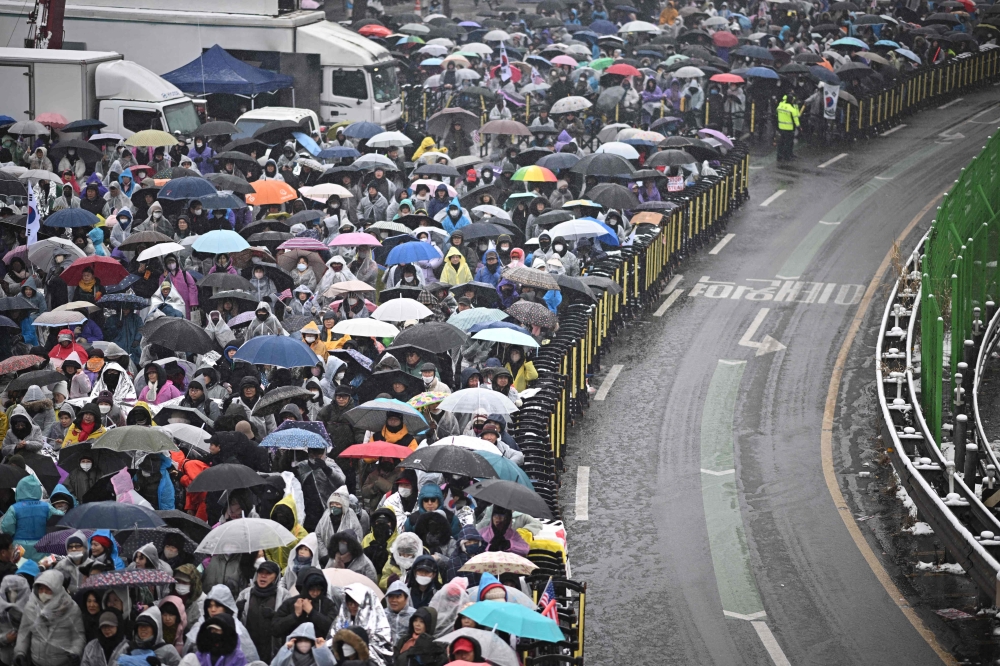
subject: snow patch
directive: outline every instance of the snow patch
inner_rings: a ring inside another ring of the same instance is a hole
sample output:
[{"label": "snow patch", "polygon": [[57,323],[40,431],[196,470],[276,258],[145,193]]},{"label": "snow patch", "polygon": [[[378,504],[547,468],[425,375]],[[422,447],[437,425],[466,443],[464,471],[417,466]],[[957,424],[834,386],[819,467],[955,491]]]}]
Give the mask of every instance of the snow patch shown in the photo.
[{"label": "snow patch", "polygon": [[896,498],[900,500],[908,511],[912,518],[917,519],[918,511],[916,506],[901,483],[899,483],[896,495]]},{"label": "snow patch", "polygon": [[965,573],[964,569],[959,564],[955,563],[938,564],[919,561],[915,564],[915,569],[919,571],[925,571],[937,573],[947,573],[957,575],[964,575]]},{"label": "snow patch", "polygon": [[920,536],[933,535],[934,533],[933,529],[926,522],[917,522],[911,527],[907,527],[902,530],[915,536]]}]

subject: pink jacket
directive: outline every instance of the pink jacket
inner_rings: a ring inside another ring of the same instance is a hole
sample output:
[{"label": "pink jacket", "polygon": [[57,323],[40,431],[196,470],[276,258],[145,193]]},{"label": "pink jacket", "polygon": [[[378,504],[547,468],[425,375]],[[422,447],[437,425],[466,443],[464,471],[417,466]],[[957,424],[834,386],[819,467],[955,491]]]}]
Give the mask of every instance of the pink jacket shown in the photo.
[{"label": "pink jacket", "polygon": [[149,389],[148,385],[143,387],[139,394],[138,400],[153,404],[154,405],[159,405],[167,401],[182,395],[182,392],[176,388],[169,379],[164,384],[157,392],[155,401],[149,401],[146,397]]},{"label": "pink jacket", "polygon": [[171,282],[185,303],[186,307],[186,317],[190,319],[191,309],[199,305],[198,294],[198,287],[196,281],[187,271],[178,270],[173,275],[169,271],[165,274],[170,276]]},{"label": "pink jacket", "polygon": [[[514,528],[509,528],[504,536],[510,543],[509,552],[519,555],[523,557],[527,555],[530,549],[528,545]],[[488,546],[493,539],[494,535],[491,525],[480,531],[480,534]]]}]

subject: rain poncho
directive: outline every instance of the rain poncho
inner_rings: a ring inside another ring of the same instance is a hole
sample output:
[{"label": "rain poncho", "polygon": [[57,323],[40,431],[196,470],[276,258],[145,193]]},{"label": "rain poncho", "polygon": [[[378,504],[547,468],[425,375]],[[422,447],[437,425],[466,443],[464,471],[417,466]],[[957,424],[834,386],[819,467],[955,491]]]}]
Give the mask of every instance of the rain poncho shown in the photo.
[{"label": "rain poncho", "polygon": [[290,648],[283,644],[270,666],[335,666],[335,657],[328,646],[316,647],[315,643],[317,637],[313,623],[307,622],[298,626],[286,637],[289,642],[297,638],[307,639],[313,642],[314,646],[308,655],[298,653],[295,647]]},{"label": "rain poncho", "polygon": [[[35,453],[42,450],[44,443],[44,438],[41,429],[33,420],[23,405],[16,405],[10,413],[9,420],[9,426],[3,441],[2,453],[5,458],[17,453]],[[15,431],[15,420],[20,420],[24,430],[20,437]]]},{"label": "rain poncho", "polygon": [[8,642],[6,637],[9,632],[18,630],[31,593],[27,580],[23,576],[13,575],[6,575],[0,582],[0,660],[7,664],[12,664],[16,637],[13,642]]},{"label": "rain poncho", "polygon": [[309,533],[299,524],[299,521],[295,501],[291,493],[275,504],[271,511],[270,519],[275,520],[276,512],[280,511],[284,508],[289,510],[292,516],[293,524],[289,531],[296,537],[295,541],[287,545],[265,551],[266,558],[278,564],[281,569],[285,569],[289,559],[290,553],[292,553],[297,543]]},{"label": "rain poncho", "polygon": [[440,220],[444,229],[450,234],[459,229],[469,225],[471,221],[462,207],[458,198],[454,197],[448,206],[444,215]]},{"label": "rain poncho", "polygon": [[[64,588],[64,579],[62,573],[49,569],[39,575],[34,584],[36,595],[33,602],[38,604],[32,622],[24,622],[19,630],[15,650],[15,659],[20,658],[35,666],[73,666],[82,653],[86,643],[81,610]],[[39,586],[49,587],[53,595],[48,601],[42,602],[36,597]]]},{"label": "rain poncho", "polygon": [[[234,618],[239,639],[240,648],[246,657],[247,662],[258,661],[258,653],[250,635],[245,626],[235,617],[238,611],[238,606],[229,587],[222,584],[217,584],[212,587],[205,597],[205,606],[209,600],[223,605]],[[185,652],[190,653],[194,651],[198,633],[205,621],[204,613],[188,632],[185,644]]]},{"label": "rain poncho", "polygon": [[393,611],[389,607],[385,611],[386,617],[389,623],[392,635],[392,641],[393,645],[407,632],[410,618],[414,615],[415,610],[409,600],[410,596],[409,589],[402,580],[397,580],[390,585],[386,591],[386,596],[397,594],[402,594],[406,596],[407,601],[405,606],[398,613]]},{"label": "rain poncho", "polygon": [[187,305],[171,281],[165,278],[160,286],[150,299],[149,313],[158,310],[168,316],[185,318],[187,310]]},{"label": "rain poncho", "polygon": [[208,334],[220,347],[224,349],[236,340],[235,334],[224,320],[221,314],[217,309],[209,313],[207,322],[204,329]]},{"label": "rain poncho", "polygon": [[[389,664],[392,654],[391,629],[383,607],[376,599],[372,590],[362,583],[354,583],[344,588],[345,600],[335,621],[333,627],[334,632],[354,625],[364,628],[368,634],[368,645],[374,659],[376,657]],[[345,601],[348,597],[354,600],[360,606],[356,615],[352,620]]]},{"label": "rain poncho", "polygon": [[[348,268],[349,262],[343,257],[338,255],[330,259],[326,264],[330,267],[323,276],[316,291],[322,296],[327,289],[334,284],[357,279],[355,275]],[[339,271],[334,270],[333,266],[336,262],[343,266]]]},{"label": "rain poncho", "polygon": [[[112,392],[116,405],[131,404],[135,402],[137,398],[134,383],[129,377],[127,372],[122,366],[114,362],[105,364],[100,377],[95,383],[90,396],[95,399],[103,391],[107,390]],[[113,389],[106,378],[109,371],[113,374],[115,372],[119,373],[119,377]]]},{"label": "rain poncho", "polygon": [[[346,531],[354,533],[359,542],[364,536],[361,525],[356,513],[351,509],[349,495],[346,486],[341,486],[327,498],[327,507],[316,526],[315,532],[319,541],[319,559],[324,559],[328,556],[327,547],[334,534]],[[330,507],[331,505],[337,505],[343,510],[335,526]]]},{"label": "rain poncho", "polygon": [[273,314],[270,304],[265,301],[260,301],[254,311],[266,310],[267,316],[263,321],[256,315],[247,328],[246,341],[258,336],[269,335],[287,335],[279,320]]},{"label": "rain poncho", "polygon": [[[443,266],[440,278],[441,281],[450,285],[455,286],[473,281],[473,276],[466,261],[464,254],[455,247],[451,247],[445,256],[445,262]],[[452,264],[451,257],[455,256],[461,257],[457,268]]]}]

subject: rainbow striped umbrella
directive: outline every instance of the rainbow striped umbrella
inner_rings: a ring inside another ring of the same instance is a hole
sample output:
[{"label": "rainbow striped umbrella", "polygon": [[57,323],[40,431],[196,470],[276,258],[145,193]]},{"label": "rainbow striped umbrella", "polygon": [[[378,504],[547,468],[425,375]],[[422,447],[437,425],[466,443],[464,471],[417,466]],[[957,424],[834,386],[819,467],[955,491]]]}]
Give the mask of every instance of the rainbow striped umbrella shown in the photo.
[{"label": "rainbow striped umbrella", "polygon": [[557,177],[552,171],[544,167],[533,165],[522,167],[515,172],[511,179],[514,181],[539,182],[557,182]]}]

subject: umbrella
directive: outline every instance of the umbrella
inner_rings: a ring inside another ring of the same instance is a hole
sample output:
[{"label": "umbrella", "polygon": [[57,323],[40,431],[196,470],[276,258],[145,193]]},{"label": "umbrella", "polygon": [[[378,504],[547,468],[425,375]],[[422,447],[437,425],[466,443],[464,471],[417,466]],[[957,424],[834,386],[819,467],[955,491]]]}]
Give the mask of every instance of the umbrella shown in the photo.
[{"label": "umbrella", "polygon": [[645,164],[650,167],[667,166],[680,166],[696,162],[696,159],[689,153],[682,150],[671,149],[661,151],[653,155]]},{"label": "umbrella", "polygon": [[626,176],[631,174],[636,170],[627,160],[617,155],[606,153],[594,153],[583,158],[570,168],[571,172],[584,175],[611,177]]},{"label": "umbrella", "polygon": [[169,180],[159,191],[156,197],[160,200],[184,200],[197,199],[201,197],[216,194],[218,190],[213,184],[204,178],[188,176]]},{"label": "umbrella", "polygon": [[257,518],[242,518],[226,522],[214,528],[198,545],[197,552],[213,555],[218,554],[239,554],[254,553],[258,551],[282,547],[295,542],[296,538],[292,533],[275,521]]},{"label": "umbrella", "polygon": [[478,454],[487,453],[495,455],[501,455],[498,448],[493,444],[483,439],[472,436],[459,435],[445,437],[434,442],[433,446],[443,445],[456,446],[476,452]]},{"label": "umbrella", "polygon": [[316,202],[324,203],[328,200],[330,196],[337,195],[342,199],[354,197],[352,193],[341,185],[333,183],[323,183],[313,186],[306,186],[299,189],[299,193],[308,198]]},{"label": "umbrella", "polygon": [[386,132],[381,132],[368,139],[367,144],[369,147],[376,148],[402,147],[411,145],[413,141],[403,133],[398,131],[388,131]]},{"label": "umbrella", "polygon": [[442,135],[456,123],[461,124],[462,131],[466,132],[470,132],[480,127],[480,117],[462,108],[450,107],[432,115],[427,121],[426,125],[428,133],[436,135]]},{"label": "umbrella", "polygon": [[209,300],[219,301],[229,299],[241,301],[251,304],[255,304],[259,302],[254,296],[246,292],[239,290],[226,290],[224,291],[219,291],[209,297]]},{"label": "umbrella", "polygon": [[552,513],[545,501],[533,490],[512,481],[493,479],[488,479],[474,484],[466,490],[468,494],[478,499],[510,510],[528,514],[536,518],[554,520]]},{"label": "umbrella", "polygon": [[[65,556],[67,554],[66,549],[66,540],[77,531],[72,529],[60,529],[60,530],[48,533],[36,542],[35,547],[35,551]],[[88,529],[82,530],[87,540],[92,536],[95,530]],[[2,465],[0,468],[11,467],[8,465]],[[20,470],[23,475],[28,475],[22,470]],[[2,478],[0,478],[0,483],[3,483]],[[0,487],[8,487],[5,484]]]},{"label": "umbrella", "polygon": [[[479,644],[483,660],[496,666],[518,666],[519,662],[516,654],[511,648],[509,643],[494,632],[479,629],[463,627],[434,640],[447,645],[462,637],[472,638]],[[465,666],[468,662],[457,662],[451,662],[456,666]]]},{"label": "umbrella", "polygon": [[0,315],[0,328],[5,328],[20,329],[20,325],[9,318],[4,316]]},{"label": "umbrella", "polygon": [[593,200],[609,209],[628,210],[634,209],[640,203],[636,195],[627,188],[621,185],[614,183],[602,183],[590,189],[587,194]]},{"label": "umbrella", "polygon": [[[231,191],[238,194],[251,194],[255,191],[250,183],[241,178],[223,173],[212,173],[205,175],[205,178],[220,190],[224,190]],[[225,155],[230,153],[222,153]]]},{"label": "umbrella", "polygon": [[506,573],[511,573],[521,576],[528,576],[539,567],[529,560],[513,553],[502,552],[485,552],[471,558],[458,570],[462,572],[479,573],[490,573],[496,576]]},{"label": "umbrella", "polygon": [[419,176],[448,177],[456,178],[460,176],[459,172],[455,167],[445,164],[423,164],[416,169],[414,173]]},{"label": "umbrella", "polygon": [[[517,407],[508,397],[497,391],[478,387],[462,389],[453,393],[441,402],[439,406],[441,410],[457,413],[466,413],[471,414],[483,409],[489,414],[509,414],[517,411]],[[490,332],[497,332],[518,333],[507,329],[488,329],[478,332],[474,337]]]},{"label": "umbrella", "polygon": [[528,638],[555,643],[566,640],[564,635],[555,621],[519,604],[493,601],[481,601],[464,608],[460,613],[479,624],[523,638]]},{"label": "umbrella", "polygon": [[68,284],[76,284],[81,280],[83,268],[91,268],[95,276],[104,284],[115,284],[124,279],[128,274],[124,267],[116,260],[110,257],[91,256],[77,259],[59,276]]},{"label": "umbrella", "polygon": [[98,160],[101,156],[101,150],[91,143],[78,139],[69,139],[57,143],[51,147],[48,154],[50,158],[54,159],[56,164],[65,151],[72,149],[77,150],[81,157],[88,160]]},{"label": "umbrella", "polygon": [[148,129],[136,133],[126,139],[124,144],[134,147],[169,147],[177,144],[178,140],[170,134],[161,130]]},{"label": "umbrella", "polygon": [[277,249],[282,250],[290,250],[297,249],[316,252],[321,252],[326,250],[328,246],[316,239],[308,237],[293,237],[280,244]]},{"label": "umbrella", "polygon": [[[184,418],[189,422],[205,427],[211,428],[213,423],[204,412],[197,408],[181,406],[175,402],[174,404],[164,403],[160,408],[153,418],[153,423],[157,426],[164,426],[169,424],[171,418],[180,417]],[[181,367],[188,362],[185,361],[179,361]],[[165,363],[169,361],[161,359],[158,363]]]},{"label": "umbrella", "polygon": [[124,587],[140,587],[168,585],[176,582],[172,575],[159,569],[123,569],[98,574],[88,577],[85,584],[80,587],[79,591],[94,590],[106,590]]},{"label": "umbrella", "polygon": [[283,407],[293,400],[303,398],[310,399],[313,397],[311,392],[302,387],[296,386],[283,386],[267,391],[260,399],[254,407],[251,415],[262,417],[275,414]]},{"label": "umbrella", "polygon": [[86,322],[87,317],[81,313],[77,312],[59,311],[50,311],[39,316],[31,323],[36,326],[61,327],[67,327],[76,326]]},{"label": "umbrella", "polygon": [[361,153],[354,148],[349,146],[333,146],[335,147],[326,148],[320,151],[316,156],[319,159],[325,160],[330,159],[348,159],[360,157]]},{"label": "umbrella", "polygon": [[843,46],[866,50],[870,49],[864,41],[853,37],[845,37],[829,43],[831,47]]},{"label": "umbrella", "polygon": [[834,73],[824,67],[818,65],[814,65],[809,68],[810,74],[816,79],[821,82],[837,85],[841,83],[840,78]]},{"label": "umbrella", "polygon": [[578,112],[592,107],[592,103],[584,97],[578,96],[569,96],[558,100],[552,104],[550,112],[554,114],[560,114],[574,112]]},{"label": "umbrella", "polygon": [[22,296],[18,295],[18,296],[0,298],[0,312],[24,310],[32,310],[37,309],[33,304]]},{"label": "umbrella", "polygon": [[462,447],[451,445],[435,445],[418,449],[400,463],[398,467],[413,469],[428,472],[448,473],[473,478],[495,479],[496,473],[485,459]]},{"label": "umbrella", "polygon": [[289,185],[281,181],[273,180],[259,180],[251,183],[255,193],[245,195],[245,200],[248,205],[260,206],[267,205],[278,205],[295,199],[297,196],[296,190]]},{"label": "umbrella", "polygon": [[367,443],[352,445],[339,454],[337,457],[342,458],[381,458],[404,459],[414,452],[407,447],[393,444],[381,441],[371,441]]},{"label": "umbrella", "polygon": [[361,246],[374,247],[381,247],[381,243],[375,236],[363,232],[339,233],[329,244],[330,247],[357,247]]},{"label": "umbrella", "polygon": [[354,292],[374,292],[375,290],[372,286],[359,280],[350,280],[343,282],[335,283],[323,293],[329,297],[332,298]]},{"label": "umbrella", "polygon": [[29,121],[20,121],[10,125],[7,129],[8,133],[23,136],[30,136],[49,135],[50,129],[35,121],[27,120]]},{"label": "umbrella", "polygon": [[265,480],[249,467],[239,464],[219,464],[204,470],[188,485],[188,492],[205,492],[228,491],[244,488],[249,488],[265,484]]},{"label": "umbrella", "polygon": [[107,294],[97,301],[98,304],[105,307],[130,307],[137,309],[148,307],[149,303],[148,299],[133,294],[117,293],[112,294]]},{"label": "umbrella", "polygon": [[270,365],[284,368],[309,367],[316,365],[320,360],[310,347],[300,340],[285,336],[274,336],[269,335],[255,337],[243,344],[236,353],[236,358],[257,365]]},{"label": "umbrella", "polygon": [[511,120],[494,120],[486,123],[480,129],[480,134],[491,134],[515,136],[532,136],[530,130],[523,124],[517,121]]},{"label": "umbrella", "polygon": [[10,464],[2,464],[0,467],[0,488],[14,489],[20,480],[28,475],[25,470],[18,466]]},{"label": "umbrella", "polygon": [[162,551],[167,535],[173,535],[180,538],[183,545],[184,553],[195,554],[198,544],[186,534],[179,529],[171,527],[163,527],[156,529],[142,528],[118,531],[114,539],[120,543],[119,552],[122,557],[131,559],[134,553],[145,544],[153,543],[158,553]]},{"label": "umbrella", "polygon": [[[330,437],[323,422],[319,421],[301,421],[287,420],[280,424],[275,432],[280,432],[288,430],[293,430],[306,431],[321,438],[326,443],[322,446],[329,446],[331,443]],[[319,448],[319,444],[315,440],[311,440],[306,448]]]},{"label": "umbrella", "polygon": [[344,135],[350,138],[367,139],[385,131],[383,127],[374,123],[364,121],[360,122],[356,122],[344,128]]},{"label": "umbrella", "polygon": [[106,124],[99,120],[93,119],[82,119],[68,123],[59,131],[64,134],[68,133],[88,131],[89,130],[100,130],[107,126]]},{"label": "umbrella", "polygon": [[369,170],[373,170],[377,168],[381,168],[387,171],[398,171],[398,167],[394,162],[384,155],[373,153],[369,153],[356,160],[352,165],[360,169]]},{"label": "umbrella", "polygon": [[66,208],[55,212],[45,218],[43,224],[50,227],[71,228],[77,228],[93,226],[97,225],[100,221],[96,215],[82,208]]},{"label": "umbrella", "polygon": [[395,337],[400,331],[392,324],[369,317],[360,319],[350,319],[339,322],[333,327],[332,332],[343,335],[350,335],[360,337]]},{"label": "umbrella", "polygon": [[241,133],[240,128],[231,123],[223,121],[211,121],[201,125],[191,133],[191,137],[213,137],[227,135],[232,135]]},{"label": "umbrella", "polygon": [[249,291],[253,288],[248,280],[239,275],[219,272],[206,275],[198,284],[200,287],[224,290],[236,290]]},{"label": "umbrella", "polygon": [[511,481],[518,483],[530,489],[534,489],[533,483],[524,471],[509,459],[498,453],[484,450],[478,450],[477,453],[488,461],[493,467],[496,472],[499,479]]},{"label": "umbrella", "polygon": [[767,67],[752,67],[743,72],[743,76],[747,78],[757,78],[775,80],[779,80],[780,77],[776,71]]},{"label": "umbrella", "polygon": [[357,573],[349,569],[324,568],[322,573],[326,579],[329,586],[336,587],[345,588],[351,585],[361,585],[369,589],[377,600],[380,601],[384,598],[385,594],[378,586],[377,584],[362,574]]},{"label": "umbrella", "polygon": [[526,301],[519,301],[508,308],[507,314],[513,317],[526,326],[538,326],[542,328],[554,328],[558,321],[558,317],[543,304]]},{"label": "umbrella", "polygon": [[169,526],[179,530],[195,541],[200,541],[213,529],[206,522],[196,517],[179,510],[161,510],[156,512]]},{"label": "umbrella", "polygon": [[371,313],[371,317],[377,320],[389,322],[403,322],[409,320],[420,320],[433,314],[425,305],[413,299],[405,298],[396,298],[388,301],[377,307],[375,311]]},{"label": "umbrella", "polygon": [[547,168],[553,171],[557,171],[571,168],[580,161],[579,157],[572,153],[553,153],[540,159],[535,163],[539,166]]},{"label": "umbrella", "polygon": [[393,342],[394,347],[406,345],[411,345],[423,348],[435,353],[445,353],[462,346],[468,338],[467,334],[459,328],[444,322],[426,322],[403,330],[396,336]]},{"label": "umbrella", "polygon": [[[173,241],[156,244],[142,251],[137,257],[137,261],[143,262],[153,258],[156,258],[185,251],[186,247]],[[156,232],[140,232],[143,233],[158,233]]]},{"label": "umbrella", "polygon": [[133,425],[114,428],[96,440],[93,444],[93,449],[109,449],[121,452],[128,451],[139,451],[151,453],[159,453],[175,451],[179,450],[170,436],[154,428]]},{"label": "umbrella", "polygon": [[398,245],[390,250],[389,254],[386,260],[386,265],[413,263],[420,261],[434,260],[442,257],[441,252],[434,246],[429,243],[421,241],[412,241]]},{"label": "umbrella", "polygon": [[41,363],[49,360],[35,355],[29,354],[10,357],[0,362],[0,375],[4,375],[25,370],[31,368]]},{"label": "umbrella", "polygon": [[511,281],[517,284],[524,285],[546,290],[561,290],[554,277],[546,272],[528,268],[523,266],[513,268],[509,267],[503,268],[502,277]]},{"label": "umbrella", "polygon": [[555,183],[558,179],[553,172],[546,168],[535,165],[521,167],[511,177],[511,181],[536,182],[546,182]]},{"label": "umbrella", "polygon": [[408,400],[407,404],[417,409],[421,409],[425,407],[437,404],[451,393],[441,391],[425,391]]},{"label": "umbrella", "polygon": [[201,327],[188,320],[175,317],[163,317],[166,321],[150,332],[143,331],[144,342],[154,343],[175,351],[181,351],[195,354],[206,353],[215,349],[215,343]]},{"label": "umbrella", "polygon": [[59,525],[74,528],[108,529],[112,530],[125,529],[132,527],[140,527],[155,528],[165,526],[164,522],[154,511],[138,505],[122,503],[115,501],[101,501],[84,503],[72,509],[59,521]]},{"label": "umbrella", "polygon": [[508,314],[501,310],[490,308],[478,307],[453,314],[446,322],[464,331],[468,331],[473,326],[478,324],[498,322],[507,318]]},{"label": "umbrella", "polygon": [[211,435],[208,431],[193,425],[182,423],[168,423],[167,425],[158,427],[161,431],[165,432],[175,440],[182,442],[206,452],[208,451],[208,441]]},{"label": "umbrella", "polygon": [[374,432],[380,431],[384,426],[387,413],[396,413],[402,416],[405,426],[410,433],[419,433],[427,428],[427,423],[423,416],[415,409],[406,403],[393,399],[378,398],[359,405],[345,413],[345,417],[353,426]]},{"label": "umbrella", "polygon": [[48,386],[62,381],[66,381],[66,375],[62,373],[47,369],[44,369],[27,372],[18,376],[6,387],[6,391],[13,391],[26,390],[33,385],[42,386]]},{"label": "umbrella", "polygon": [[[196,239],[191,247],[196,251],[211,254],[230,254],[240,252],[250,248],[249,243],[235,231],[229,230],[212,230]],[[276,181],[264,181],[268,182],[278,182]]]},{"label": "umbrella", "polygon": [[247,208],[247,204],[233,194],[222,192],[209,195],[200,198],[200,200],[206,210],[237,210]]}]

